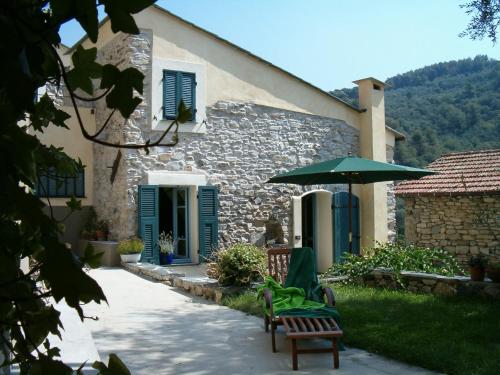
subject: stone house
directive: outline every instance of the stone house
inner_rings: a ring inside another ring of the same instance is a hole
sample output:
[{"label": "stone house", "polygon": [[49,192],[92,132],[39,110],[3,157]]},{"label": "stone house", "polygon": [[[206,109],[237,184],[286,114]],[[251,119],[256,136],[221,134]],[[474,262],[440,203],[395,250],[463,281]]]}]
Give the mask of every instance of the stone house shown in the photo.
[{"label": "stone house", "polygon": [[[156,239],[161,232],[171,232],[176,239],[176,262],[198,263],[215,249],[242,241],[262,245],[272,237],[269,228],[278,225],[283,238],[274,239],[294,246],[309,245],[318,250],[319,269],[323,270],[335,260],[334,222],[332,212],[332,195],[345,193],[345,186],[317,186],[305,188],[291,185],[265,184],[273,175],[301,166],[346,155],[350,152],[373,160],[392,161],[395,142],[404,136],[385,126],[384,83],[373,78],[358,79],[360,108],[353,107],[328,93],[237,46],[157,6],[152,6],[134,16],[140,30],[140,35],[113,34],[108,19],[101,21],[99,39],[96,44],[100,62],[117,64],[120,68],[135,67],[145,74],[143,101],[127,121],[115,113],[109,130],[101,134],[102,139],[117,142],[141,142],[157,138],[174,118],[180,98],[194,110],[192,121],[180,126],[179,143],[174,147],[157,147],[148,154],[141,151],[124,150],[113,182],[110,177],[117,150],[90,143],[82,138],[75,123],[70,120],[70,131],[52,130],[41,135],[45,142],[63,146],[70,155],[81,158],[86,166],[78,183],[84,207],[94,206],[100,219],[110,220],[110,237],[119,240],[138,234],[145,240],[145,261],[158,262]],[[386,241],[394,232],[394,196],[383,183],[355,187],[354,192],[359,199],[359,235],[363,247],[376,241]],[[90,107],[82,105],[79,109],[89,131],[99,128],[109,114],[102,101]],[[70,104],[63,91],[48,90],[63,108]],[[78,45],[88,48],[94,45],[85,37],[62,54],[66,60]],[[65,199],[56,195],[51,202],[63,215]],[[82,228],[76,217],[73,228]]]},{"label": "stone house", "polygon": [[404,199],[405,207],[405,236],[407,240],[422,246],[443,248],[457,255],[458,259],[465,265],[471,255],[484,254],[491,260],[500,261],[500,149],[466,152],[446,154],[426,167],[440,173],[413,181],[406,181],[398,184],[395,190],[396,195]]}]

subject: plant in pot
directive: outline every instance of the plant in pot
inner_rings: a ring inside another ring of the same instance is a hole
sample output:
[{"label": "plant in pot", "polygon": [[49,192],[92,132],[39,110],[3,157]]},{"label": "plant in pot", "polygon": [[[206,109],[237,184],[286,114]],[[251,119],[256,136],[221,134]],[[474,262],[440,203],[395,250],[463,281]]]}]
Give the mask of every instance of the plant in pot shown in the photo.
[{"label": "plant in pot", "polygon": [[480,253],[479,255],[474,255],[470,257],[468,264],[469,264],[470,276],[472,281],[483,281],[485,276],[485,272],[487,264],[487,259],[483,257]]},{"label": "plant in pot", "polygon": [[106,241],[109,233],[109,225],[107,221],[105,220],[100,220],[97,224],[95,232],[96,239],[99,241]]},{"label": "plant in pot", "polygon": [[172,264],[174,257],[174,252],[175,242],[176,242],[173,238],[171,233],[166,234],[164,231],[162,231],[157,242],[160,249],[160,264]]},{"label": "plant in pot", "polygon": [[495,262],[497,263],[492,263],[487,266],[486,271],[487,276],[494,282],[496,283],[500,283],[500,262]]},{"label": "plant in pot", "polygon": [[119,242],[117,249],[123,263],[135,263],[139,261],[141,253],[144,247],[142,240],[136,237],[133,237]]}]

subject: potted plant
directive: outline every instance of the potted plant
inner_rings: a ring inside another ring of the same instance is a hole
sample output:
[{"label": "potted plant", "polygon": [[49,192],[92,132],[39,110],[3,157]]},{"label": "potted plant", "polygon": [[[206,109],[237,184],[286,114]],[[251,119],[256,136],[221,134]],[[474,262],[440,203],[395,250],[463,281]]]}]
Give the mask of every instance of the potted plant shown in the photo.
[{"label": "potted plant", "polygon": [[139,261],[141,253],[144,247],[142,240],[136,237],[134,237],[118,242],[118,252],[120,256],[123,263],[135,263]]},{"label": "potted plant", "polygon": [[487,259],[483,257],[480,253],[479,255],[475,255],[471,256],[468,263],[470,268],[470,276],[472,281],[483,281],[485,276],[485,272],[487,264]]},{"label": "potted plant", "polygon": [[173,238],[171,233],[166,234],[163,230],[160,234],[159,239],[157,243],[160,249],[160,264],[172,264],[174,257],[174,253],[175,241]]},{"label": "potted plant", "polygon": [[96,239],[99,241],[106,241],[109,233],[109,227],[108,222],[104,220],[100,220],[97,224],[95,232]]},{"label": "potted plant", "polygon": [[492,281],[496,283],[500,283],[500,262],[495,262],[497,263],[493,263],[487,266],[486,271],[487,275]]}]

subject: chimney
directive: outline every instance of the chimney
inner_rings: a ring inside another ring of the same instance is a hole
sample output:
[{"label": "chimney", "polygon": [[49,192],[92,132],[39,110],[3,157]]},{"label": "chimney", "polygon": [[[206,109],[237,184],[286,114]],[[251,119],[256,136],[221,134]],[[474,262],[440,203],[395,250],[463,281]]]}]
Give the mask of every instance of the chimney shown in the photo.
[{"label": "chimney", "polygon": [[370,77],[352,82],[358,85],[359,107],[364,111],[360,117],[361,121],[360,128],[360,152],[362,157],[369,159],[386,162],[385,122],[385,110],[384,91],[385,83],[374,78]]},{"label": "chimney", "polygon": [[[359,106],[364,112],[360,114],[360,135],[359,142],[360,156],[369,159],[384,162],[386,162],[386,142],[385,119],[384,89],[387,85],[383,82],[371,77],[359,80],[353,82],[358,85]],[[387,242],[388,237],[387,216],[387,190],[386,183],[380,182],[381,183],[366,184],[359,188],[361,217],[361,247],[368,247],[374,246],[376,242]]]}]

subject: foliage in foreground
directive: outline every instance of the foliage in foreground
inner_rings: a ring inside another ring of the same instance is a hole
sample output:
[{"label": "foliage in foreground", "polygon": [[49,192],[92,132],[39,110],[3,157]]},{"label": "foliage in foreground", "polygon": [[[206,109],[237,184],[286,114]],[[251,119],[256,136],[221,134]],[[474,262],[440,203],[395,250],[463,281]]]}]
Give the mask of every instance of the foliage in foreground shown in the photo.
[{"label": "foliage in foreground", "polygon": [[[97,42],[99,31],[98,7],[102,6],[109,17],[112,32],[139,34],[133,15],[154,3],[154,0],[17,0],[0,2],[0,31],[3,37],[0,42],[0,70],[4,73],[0,79],[0,176],[0,332],[0,373],[13,364],[18,364],[21,374],[73,374],[72,368],[60,360],[60,349],[52,346],[47,337],[51,334],[59,336],[62,324],[54,303],[62,300],[79,314],[80,319],[86,319],[82,306],[93,301],[99,303],[107,301],[101,288],[83,269],[84,264],[96,266],[100,257],[89,245],[80,260],[60,241],[65,225],[54,217],[49,199],[45,205],[34,192],[40,177],[51,175],[75,176],[83,167],[81,161],[74,160],[65,153],[63,148],[42,144],[38,136],[49,128],[69,129],[66,122],[71,116],[55,103],[48,94],[34,100],[38,90],[48,85],[60,90],[64,87],[75,113],[73,118],[83,138],[105,146],[149,151],[149,148],[159,145],[168,147],[177,144],[178,124],[186,121],[191,115],[181,100],[179,107],[179,115],[156,141],[147,140],[142,144],[108,142],[102,135],[115,130],[109,128],[112,119],[122,120],[130,116],[142,99],[144,75],[137,69],[129,67],[121,70],[112,64],[96,63],[97,47],[86,49],[79,44],[72,55],[72,67],[66,67],[58,52],[61,41],[59,31],[62,25],[75,19],[85,31],[92,42]],[[111,112],[97,133],[86,128],[79,111],[77,99],[92,103],[101,99]],[[92,365],[102,374],[130,374],[126,367],[116,355],[110,355],[108,366],[98,361]],[[66,203],[71,212],[81,209],[81,202],[72,197]],[[21,269],[22,258],[29,259],[29,270]],[[174,132],[170,140],[166,136],[172,128]],[[42,196],[47,194],[43,191],[37,191]]]},{"label": "foliage in foreground", "polygon": [[228,286],[248,286],[252,282],[262,279],[266,272],[267,266],[267,256],[264,250],[254,245],[240,243],[230,246],[229,248],[218,251],[213,262],[209,263],[207,270],[207,274],[211,277],[218,280],[221,285]]},{"label": "foliage in foreground", "polygon": [[395,274],[398,281],[403,286],[399,276],[402,271],[411,271],[438,274],[449,276],[459,274],[463,274],[464,270],[460,267],[455,257],[446,251],[441,249],[418,247],[414,245],[402,242],[381,244],[371,249],[365,249],[364,254],[360,256],[344,253],[344,262],[333,264],[330,269],[326,272],[326,276],[345,276],[348,283],[354,283],[358,280],[372,271],[376,268],[384,268],[392,270]]}]

